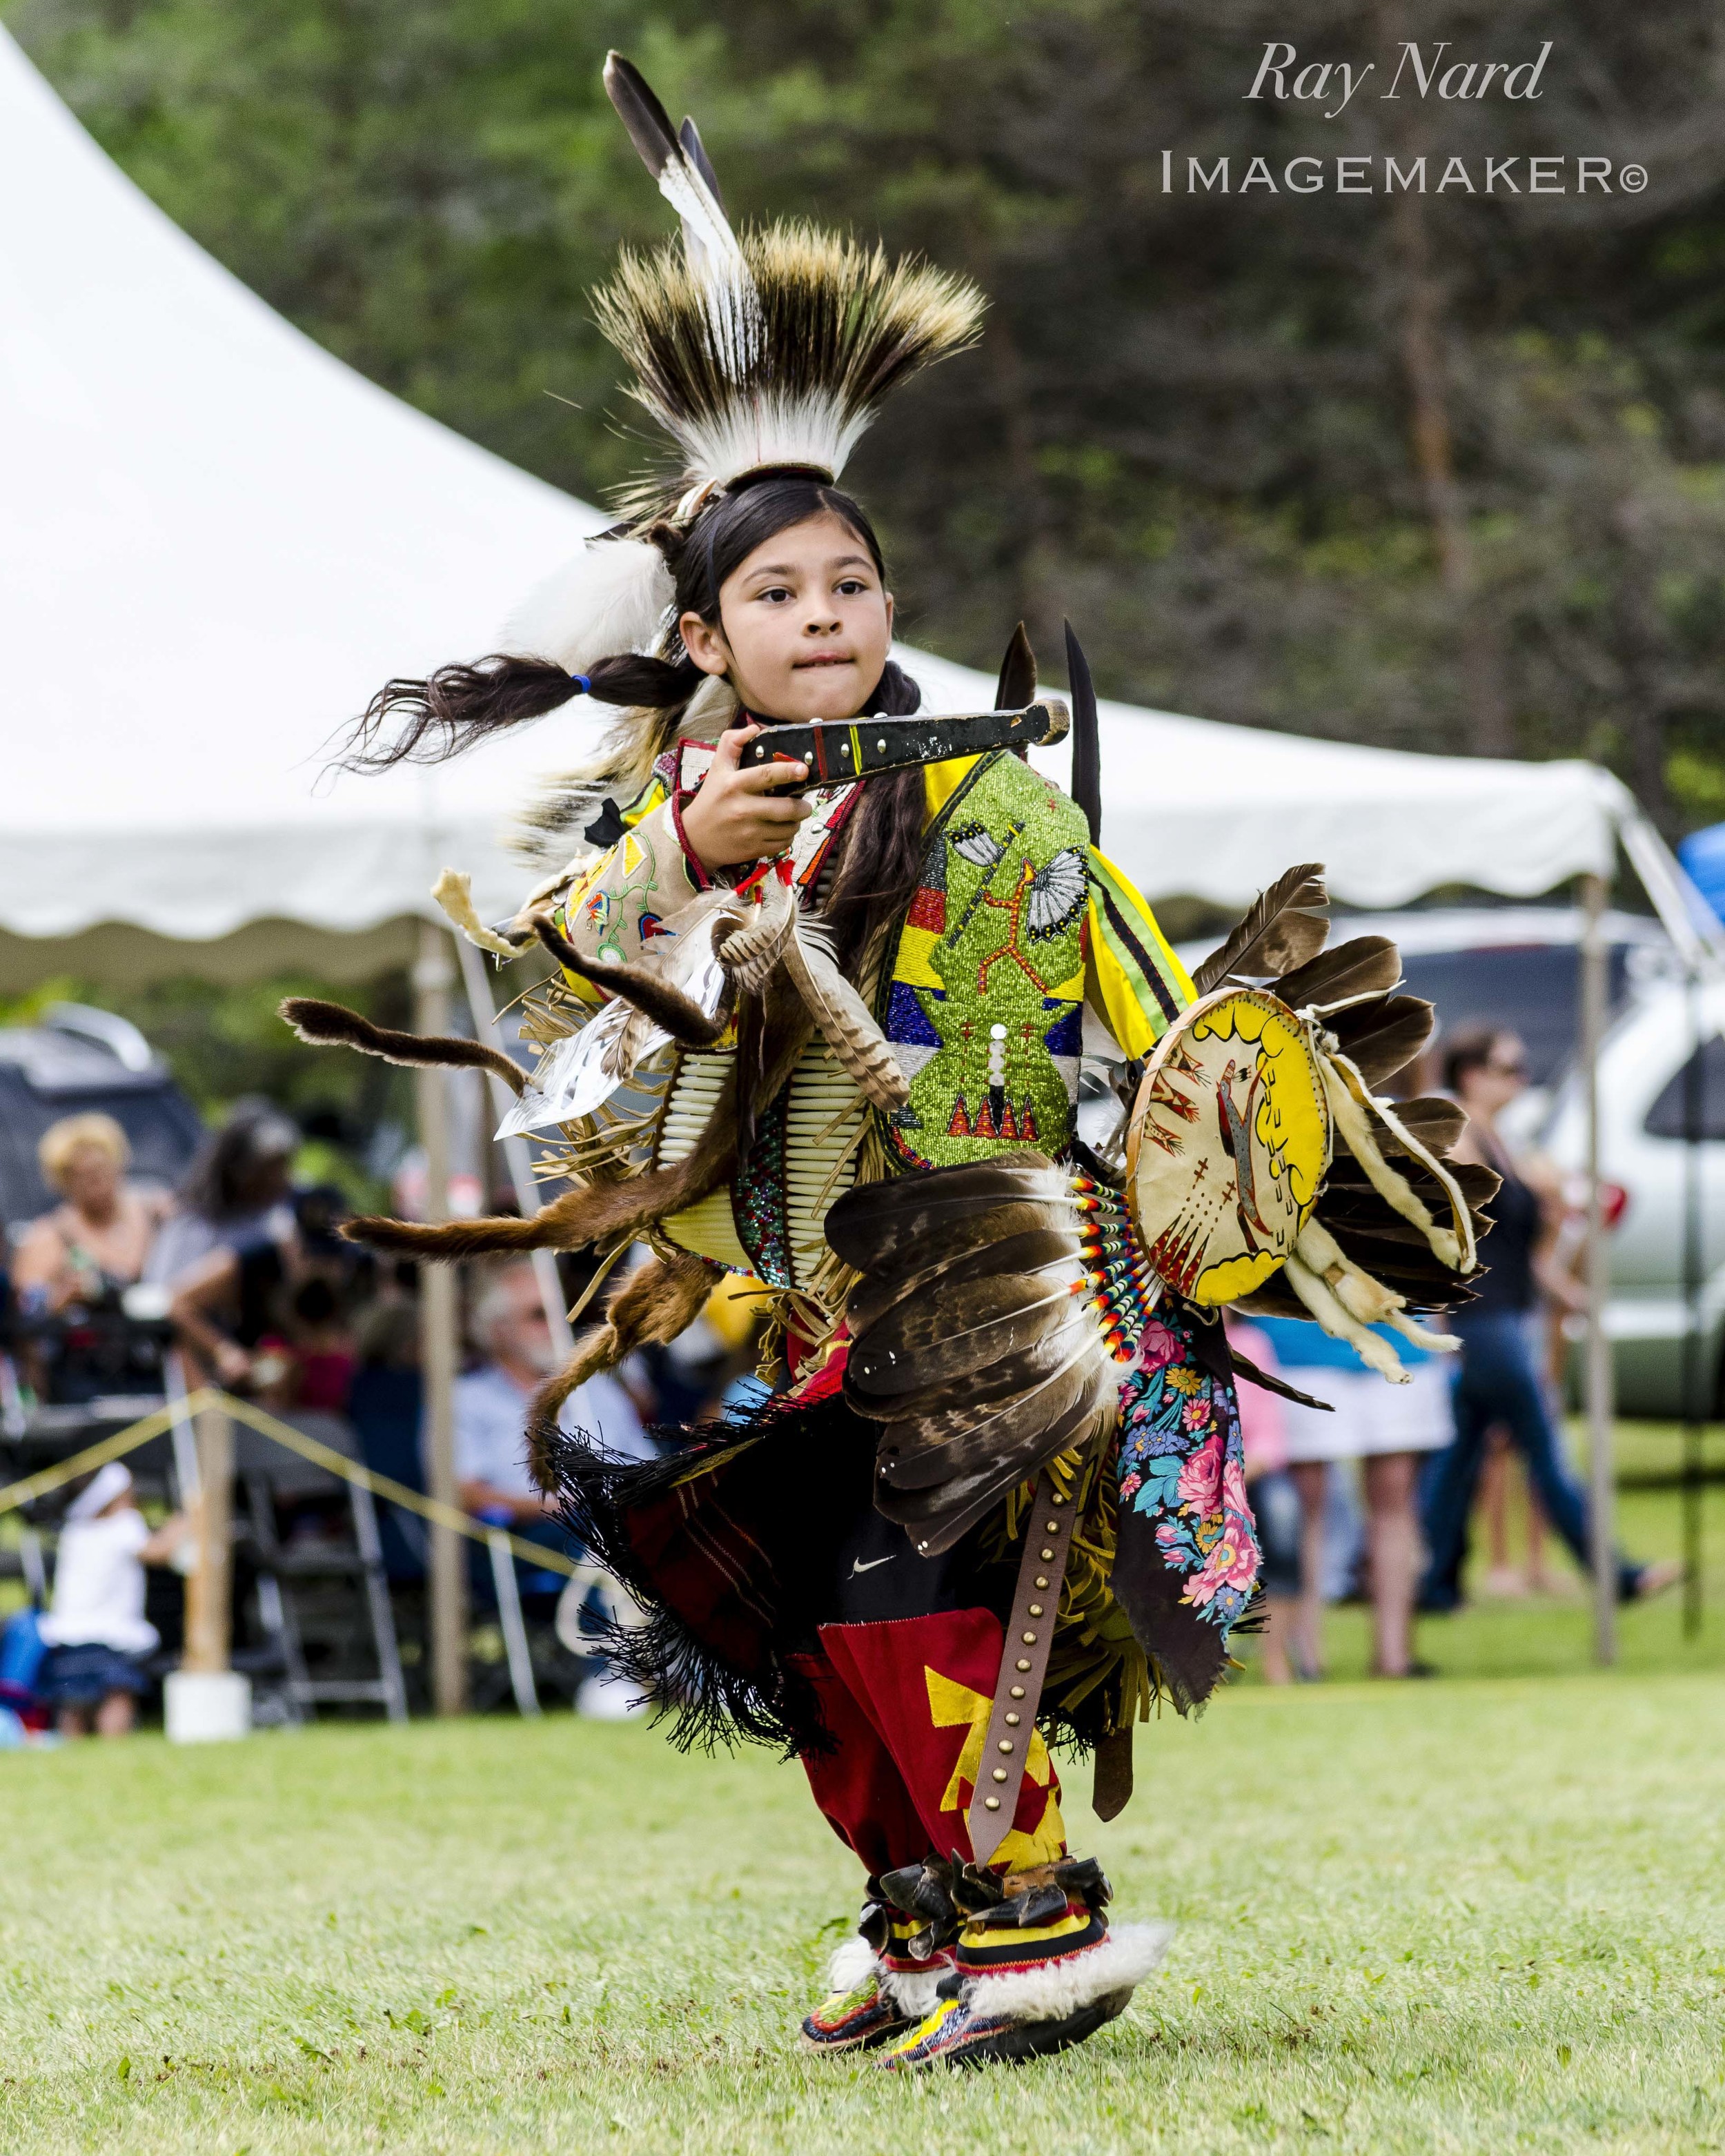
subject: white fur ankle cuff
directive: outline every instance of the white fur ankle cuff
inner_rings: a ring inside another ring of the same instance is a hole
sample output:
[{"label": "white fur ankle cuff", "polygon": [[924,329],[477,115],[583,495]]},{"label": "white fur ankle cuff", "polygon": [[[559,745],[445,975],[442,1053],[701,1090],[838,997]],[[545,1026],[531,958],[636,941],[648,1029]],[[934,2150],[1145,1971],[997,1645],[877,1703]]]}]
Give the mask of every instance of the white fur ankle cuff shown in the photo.
[{"label": "white fur ankle cuff", "polygon": [[1064,1959],[1051,1960],[1035,1968],[968,1978],[963,1989],[966,1999],[978,2013],[1008,2015],[1024,2020],[1060,2020],[1114,1994],[1128,1994],[1161,1964],[1177,1928],[1172,1922],[1149,1922],[1115,1927],[1100,1944]]}]

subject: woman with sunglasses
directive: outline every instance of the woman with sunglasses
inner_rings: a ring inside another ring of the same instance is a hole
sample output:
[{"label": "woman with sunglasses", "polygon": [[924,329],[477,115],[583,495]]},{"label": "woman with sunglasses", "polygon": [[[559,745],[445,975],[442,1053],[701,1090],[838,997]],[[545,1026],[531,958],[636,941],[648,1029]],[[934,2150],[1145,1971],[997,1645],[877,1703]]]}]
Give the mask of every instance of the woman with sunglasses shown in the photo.
[{"label": "woman with sunglasses", "polygon": [[[1481,1237],[1477,1299],[1450,1314],[1462,1348],[1454,1392],[1455,1436],[1450,1446],[1433,1458],[1424,1481],[1421,1510],[1430,1559],[1419,1602],[1422,1610],[1443,1614],[1459,1607],[1468,1527],[1492,1426],[1502,1426],[1522,1457],[1538,1500],[1584,1573],[1592,1567],[1587,1500],[1566,1460],[1535,1357],[1528,1321],[1543,1292],[1572,1298],[1575,1286],[1548,1262],[1546,1207],[1511,1155],[1496,1126],[1498,1116],[1522,1093],[1529,1078],[1525,1049],[1517,1034],[1487,1024],[1457,1029],[1443,1055],[1443,1085],[1468,1112],[1469,1126],[1453,1157],[1491,1167],[1503,1180],[1491,1206],[1493,1225]],[[1616,1561],[1620,1599],[1642,1599],[1673,1584],[1681,1568],[1673,1563],[1637,1564],[1620,1555]]]}]

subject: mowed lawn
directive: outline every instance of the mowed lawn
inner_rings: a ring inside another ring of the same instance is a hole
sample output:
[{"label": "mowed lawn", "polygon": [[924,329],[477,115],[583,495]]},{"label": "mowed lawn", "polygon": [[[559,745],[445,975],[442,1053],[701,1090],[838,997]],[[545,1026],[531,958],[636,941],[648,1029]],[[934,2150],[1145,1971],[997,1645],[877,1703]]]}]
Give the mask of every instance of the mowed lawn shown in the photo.
[{"label": "mowed lawn", "polygon": [[[157,1738],[0,1759],[6,1855],[0,1901],[0,2150],[243,2151],[870,2152],[1090,2151],[1717,2149],[1725,2138],[1725,1623],[1686,1647],[1671,1603],[1628,1614],[1621,1672],[1587,1674],[1585,1609],[1485,1609],[1425,1634],[1428,1652],[1455,1670],[1501,1667],[1521,1638],[1543,1676],[1466,1676],[1402,1686],[1343,1681],[1276,1694],[1247,1680],[1191,1727],[1170,1717],[1141,1736],[1138,1797],[1111,1827],[1092,1820],[1085,1768],[1069,1778],[1073,1840],[1105,1858],[1122,1914],[1177,1918],[1175,1947],[1127,2016],[1080,2051],[1020,2071],[911,2082],[797,2053],[793,2029],[856,1902],[856,1869],[814,1815],[798,1770],[762,1756],[681,1759],[647,1728],[546,1722],[316,1728],[217,1749],[171,1750]],[[1644,1550],[1670,1543],[1672,1502],[1637,1499],[1626,1523]],[[1338,1667],[1358,1650],[1353,1616],[1338,1620]]]}]

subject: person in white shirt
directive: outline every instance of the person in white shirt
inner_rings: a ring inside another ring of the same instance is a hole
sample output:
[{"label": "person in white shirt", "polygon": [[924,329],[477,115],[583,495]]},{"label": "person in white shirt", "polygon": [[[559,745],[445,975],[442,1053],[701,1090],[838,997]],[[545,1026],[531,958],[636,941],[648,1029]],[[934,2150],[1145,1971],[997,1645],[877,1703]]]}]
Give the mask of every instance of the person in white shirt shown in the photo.
[{"label": "person in white shirt", "polygon": [[152,1533],[136,1506],[130,1470],[114,1460],[100,1470],[68,1508],[59,1543],[52,1605],[39,1630],[49,1650],[38,1681],[39,1694],[54,1707],[62,1735],[124,1736],[133,1727],[136,1697],[148,1688],[140,1661],[157,1647],[160,1635],[145,1616],[145,1565],[167,1562],[190,1530],[189,1521],[177,1514]]}]

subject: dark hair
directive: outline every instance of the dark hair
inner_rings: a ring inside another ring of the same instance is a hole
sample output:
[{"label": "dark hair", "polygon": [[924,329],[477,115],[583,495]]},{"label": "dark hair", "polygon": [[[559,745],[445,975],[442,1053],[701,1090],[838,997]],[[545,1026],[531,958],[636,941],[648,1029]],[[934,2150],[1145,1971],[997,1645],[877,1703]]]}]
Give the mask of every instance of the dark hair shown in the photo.
[{"label": "dark hair", "polygon": [[290,1159],[298,1148],[299,1133],[294,1123],[270,1101],[255,1097],[238,1101],[223,1126],[203,1140],[179,1191],[185,1209],[217,1224],[242,1217],[252,1209],[252,1194],[259,1170],[270,1162]]},{"label": "dark hair", "polygon": [[1441,1083],[1445,1092],[1458,1094],[1462,1079],[1471,1072],[1488,1066],[1498,1042],[1512,1030],[1507,1026],[1479,1019],[1457,1027],[1444,1041],[1440,1065]]},{"label": "dark hair", "polygon": [[[550,660],[495,654],[475,663],[445,665],[424,680],[393,679],[374,696],[355,727],[346,764],[351,770],[378,771],[405,761],[432,762],[447,760],[485,738],[556,710],[583,691],[581,681]],[[883,579],[886,567],[878,538],[855,499],[815,475],[782,474],[744,484],[716,498],[685,531],[660,522],[646,535],[662,553],[675,580],[675,613],[696,613],[704,622],[718,623],[721,586],[753,551],[783,530],[824,514],[838,516],[864,542]],[[675,626],[665,638],[662,656],[620,654],[593,661],[584,677],[586,694],[606,704],[667,711],[687,703],[707,676],[690,660]],[[893,713],[915,711],[918,698],[904,704],[905,676],[889,661],[870,708]],[[398,731],[383,739],[384,726],[398,720]]]}]

